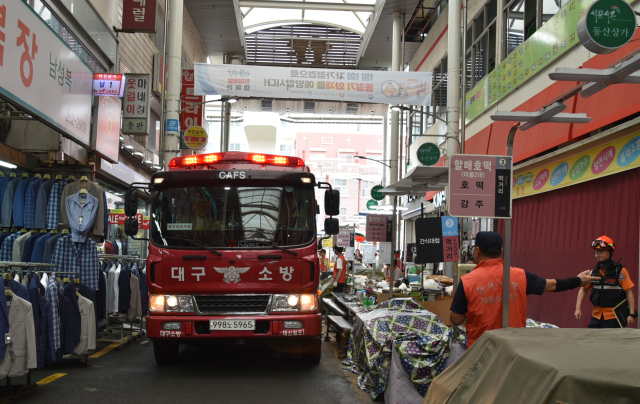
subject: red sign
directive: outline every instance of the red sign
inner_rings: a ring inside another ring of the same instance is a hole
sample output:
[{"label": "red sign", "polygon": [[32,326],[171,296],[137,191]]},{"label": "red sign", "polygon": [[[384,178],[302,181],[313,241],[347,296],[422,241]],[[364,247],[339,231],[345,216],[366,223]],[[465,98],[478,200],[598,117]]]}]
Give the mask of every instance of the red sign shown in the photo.
[{"label": "red sign", "polygon": [[104,96],[111,96],[122,97],[124,92],[124,84],[125,76],[121,74],[99,73],[94,73],[93,91],[93,95]]},{"label": "red sign", "polygon": [[134,32],[139,32],[156,33],[156,28],[155,22],[156,14],[156,0],[124,0],[123,7],[122,30]]},{"label": "red sign", "polygon": [[182,71],[182,97],[180,121],[180,130],[184,131],[193,126],[203,126],[203,114],[204,110],[202,102],[204,102],[204,96],[198,96],[194,95],[195,82],[194,77],[194,70],[184,69]]},{"label": "red sign", "polygon": [[[108,217],[109,225],[121,225],[125,223],[126,217],[125,213],[109,213]],[[140,213],[136,215],[138,222],[138,228],[141,230],[146,230],[150,228],[150,221],[148,216],[144,216]],[[115,210],[118,211],[120,210]]]},{"label": "red sign", "polygon": [[104,158],[113,163],[118,162],[119,152],[119,143],[121,107],[121,102],[119,98],[107,96],[100,96],[99,99],[98,115],[96,129],[96,135],[93,140],[92,149],[99,153]]}]

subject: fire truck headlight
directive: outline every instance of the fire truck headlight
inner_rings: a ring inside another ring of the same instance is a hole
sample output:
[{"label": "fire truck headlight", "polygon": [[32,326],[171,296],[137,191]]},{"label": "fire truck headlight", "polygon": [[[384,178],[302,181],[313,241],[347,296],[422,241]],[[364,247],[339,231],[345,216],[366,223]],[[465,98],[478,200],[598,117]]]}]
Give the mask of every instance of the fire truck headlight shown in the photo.
[{"label": "fire truck headlight", "polygon": [[271,307],[271,312],[283,312],[298,311],[300,310],[299,303],[299,295],[295,294],[274,294]]},{"label": "fire truck headlight", "polygon": [[300,305],[301,311],[309,311],[316,310],[317,308],[317,299],[316,295],[312,294],[302,294],[300,297]]},{"label": "fire truck headlight", "polygon": [[172,312],[189,313],[194,312],[193,301],[192,297],[189,295],[166,295],[166,312]]},{"label": "fire truck headlight", "polygon": [[164,312],[165,306],[165,296],[163,295],[150,295],[149,308],[151,313],[152,312]]}]

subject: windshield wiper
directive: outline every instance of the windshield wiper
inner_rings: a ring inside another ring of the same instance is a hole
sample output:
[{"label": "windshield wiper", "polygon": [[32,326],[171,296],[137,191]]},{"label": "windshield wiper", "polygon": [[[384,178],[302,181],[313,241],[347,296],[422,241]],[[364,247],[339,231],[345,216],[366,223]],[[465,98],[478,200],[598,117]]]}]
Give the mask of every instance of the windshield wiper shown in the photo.
[{"label": "windshield wiper", "polygon": [[183,238],[169,237],[163,237],[164,239],[173,240],[177,240],[186,241],[194,245],[205,249],[218,255],[218,256],[222,256],[222,253],[219,252],[213,249],[214,248],[207,247],[195,242],[188,239]]},{"label": "windshield wiper", "polygon": [[262,245],[269,246],[292,254],[297,257],[298,253],[296,252],[277,245],[276,243],[271,243],[263,241],[255,240],[246,240],[243,242],[250,243],[258,243]]}]

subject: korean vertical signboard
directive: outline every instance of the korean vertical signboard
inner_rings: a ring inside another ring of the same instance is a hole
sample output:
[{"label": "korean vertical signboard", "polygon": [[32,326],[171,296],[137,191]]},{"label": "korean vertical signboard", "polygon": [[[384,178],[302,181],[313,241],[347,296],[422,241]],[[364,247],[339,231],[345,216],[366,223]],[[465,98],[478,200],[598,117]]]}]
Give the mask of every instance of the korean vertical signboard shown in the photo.
[{"label": "korean vertical signboard", "polygon": [[450,161],[448,194],[448,211],[452,216],[461,217],[506,218],[511,218],[511,194],[512,158],[508,156],[464,155],[458,154],[451,157]]},{"label": "korean vertical signboard", "polygon": [[346,248],[355,246],[355,229],[340,229],[338,234],[334,236],[335,240],[334,245],[340,247]]},{"label": "korean vertical signboard", "polygon": [[93,72],[50,28],[24,1],[9,0],[0,0],[0,96],[14,103],[29,114],[39,118],[49,126],[84,145],[90,146],[90,130]]},{"label": "korean vertical signboard", "polygon": [[136,32],[155,33],[156,31],[155,25],[156,11],[156,0],[123,0],[122,31]]},{"label": "korean vertical signboard", "polygon": [[124,97],[123,125],[122,132],[126,134],[141,135],[148,135],[149,131],[150,110],[149,107],[150,85],[150,74],[129,74],[126,78]]},{"label": "korean vertical signboard", "polygon": [[100,156],[113,163],[117,163],[119,156],[119,138],[120,132],[121,102],[119,98],[110,96],[98,96],[98,103],[97,123],[93,127],[94,134],[92,138],[92,150],[96,151]]},{"label": "korean vertical signboard", "polygon": [[458,219],[453,217],[445,216],[444,217],[424,218],[416,219],[415,225],[416,245],[416,253],[413,261],[418,264],[448,262],[458,262],[459,256]]},{"label": "korean vertical signboard", "polygon": [[370,242],[392,242],[392,215],[367,215],[366,220],[366,240]]},{"label": "korean vertical signboard", "polygon": [[184,131],[193,126],[203,126],[204,100],[204,96],[196,96],[194,92],[194,70],[184,69],[182,71],[182,96],[180,120],[180,130]]}]

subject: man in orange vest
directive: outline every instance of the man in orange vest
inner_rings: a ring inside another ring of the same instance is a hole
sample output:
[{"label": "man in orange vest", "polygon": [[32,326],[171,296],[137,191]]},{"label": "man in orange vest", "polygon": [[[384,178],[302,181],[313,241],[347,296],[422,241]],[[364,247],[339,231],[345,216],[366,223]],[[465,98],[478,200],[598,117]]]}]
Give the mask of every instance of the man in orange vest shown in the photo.
[{"label": "man in orange vest", "polygon": [[[485,331],[501,328],[502,324],[503,268],[502,252],[503,242],[502,237],[496,232],[479,232],[476,236],[473,252],[474,260],[477,264],[473,271],[462,277],[459,282],[451,307],[451,319],[454,324],[461,324],[466,319],[466,325],[469,349]],[[588,270],[575,277],[563,279],[545,279],[519,268],[510,267],[510,298],[509,327],[526,327],[527,299],[526,295],[533,294],[541,295],[545,292],[560,292],[588,285],[593,280],[599,279],[590,275]]]},{"label": "man in orange vest", "polygon": [[334,274],[333,291],[336,292],[342,293],[346,282],[346,276],[347,262],[344,256],[342,247],[334,246],[333,248],[335,253],[337,257],[334,264]]}]

